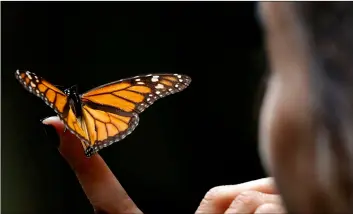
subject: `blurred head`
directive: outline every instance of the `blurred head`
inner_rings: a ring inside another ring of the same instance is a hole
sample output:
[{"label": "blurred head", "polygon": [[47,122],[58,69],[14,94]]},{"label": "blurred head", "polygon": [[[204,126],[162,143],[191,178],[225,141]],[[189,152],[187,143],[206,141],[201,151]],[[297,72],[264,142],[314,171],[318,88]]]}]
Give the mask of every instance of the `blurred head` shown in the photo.
[{"label": "blurred head", "polygon": [[289,212],[300,213],[344,213],[353,212],[352,205],[353,181],[352,177],[353,167],[353,4],[349,2],[306,3],[302,2],[260,2],[259,7],[259,13],[265,37],[270,75],[268,79],[267,87],[261,109],[259,138],[261,156],[266,170],[274,177]]}]

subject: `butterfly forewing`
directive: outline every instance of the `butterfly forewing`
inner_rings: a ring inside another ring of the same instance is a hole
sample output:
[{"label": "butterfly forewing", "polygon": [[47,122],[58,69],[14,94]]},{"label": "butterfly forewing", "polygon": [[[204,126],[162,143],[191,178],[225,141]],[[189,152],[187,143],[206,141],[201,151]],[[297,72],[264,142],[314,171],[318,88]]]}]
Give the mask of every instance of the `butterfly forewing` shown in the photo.
[{"label": "butterfly forewing", "polygon": [[191,78],[185,75],[173,74],[157,74],[151,75],[138,76],[131,78],[125,79],[101,86],[87,92],[82,95],[82,100],[88,103],[92,102],[107,106],[114,107],[126,112],[132,112],[141,113],[143,111],[157,100],[168,95],[184,90],[191,82]]},{"label": "butterfly forewing", "polygon": [[31,72],[27,71],[21,71],[17,70],[15,75],[16,77],[23,86],[30,92],[34,94],[44,100],[47,105],[48,105],[55,110],[58,114],[63,114],[65,110],[66,109],[64,109],[67,103],[68,102],[67,97],[64,92],[54,86],[42,78]]}]

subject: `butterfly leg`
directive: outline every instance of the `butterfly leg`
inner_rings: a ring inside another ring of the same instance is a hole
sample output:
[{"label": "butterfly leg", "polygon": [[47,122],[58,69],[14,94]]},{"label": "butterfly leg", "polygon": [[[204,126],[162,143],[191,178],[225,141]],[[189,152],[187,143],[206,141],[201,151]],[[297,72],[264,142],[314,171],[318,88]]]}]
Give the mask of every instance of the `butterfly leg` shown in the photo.
[{"label": "butterfly leg", "polygon": [[92,146],[90,146],[86,148],[85,153],[86,157],[91,157],[95,152]]}]

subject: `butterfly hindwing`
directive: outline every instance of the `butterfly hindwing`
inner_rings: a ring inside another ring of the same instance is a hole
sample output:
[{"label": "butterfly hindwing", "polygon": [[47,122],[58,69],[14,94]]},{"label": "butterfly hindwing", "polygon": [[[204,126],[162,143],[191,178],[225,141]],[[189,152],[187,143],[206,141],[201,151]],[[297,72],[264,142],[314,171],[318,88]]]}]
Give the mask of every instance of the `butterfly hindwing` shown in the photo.
[{"label": "butterfly hindwing", "polygon": [[90,146],[96,151],[108,146],[123,139],[133,131],[136,127],[138,125],[139,119],[138,115],[135,113],[125,113],[117,111],[112,109],[101,107],[101,109],[94,108],[88,105],[83,105],[83,115],[89,135]]}]

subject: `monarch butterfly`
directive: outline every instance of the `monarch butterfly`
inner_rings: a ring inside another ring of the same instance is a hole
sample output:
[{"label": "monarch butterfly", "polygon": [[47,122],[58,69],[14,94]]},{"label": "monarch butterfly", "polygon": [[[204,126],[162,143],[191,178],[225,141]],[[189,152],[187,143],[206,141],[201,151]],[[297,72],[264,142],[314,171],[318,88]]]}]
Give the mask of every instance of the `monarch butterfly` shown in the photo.
[{"label": "monarch butterfly", "polygon": [[191,84],[191,78],[185,75],[175,74],[152,74],[128,78],[109,83],[90,90],[80,95],[76,85],[62,91],[44,79],[31,72],[17,70],[15,76],[24,87],[30,92],[44,100],[58,115],[65,125],[65,127],[80,139],[86,156],[89,157],[103,148],[123,139],[134,131],[139,122],[139,113],[141,113],[158,99],[183,90]]}]

